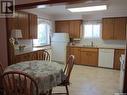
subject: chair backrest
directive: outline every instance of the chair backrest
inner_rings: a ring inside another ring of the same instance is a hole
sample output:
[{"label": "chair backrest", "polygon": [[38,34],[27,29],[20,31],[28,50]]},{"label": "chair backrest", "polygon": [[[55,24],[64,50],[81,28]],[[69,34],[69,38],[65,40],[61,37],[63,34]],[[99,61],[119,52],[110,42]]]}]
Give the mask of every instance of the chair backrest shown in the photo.
[{"label": "chair backrest", "polygon": [[33,78],[28,75],[28,74],[16,71],[11,71],[4,73],[2,77],[3,87],[4,87],[5,95],[39,95],[38,92],[38,87],[36,82]]},{"label": "chair backrest", "polygon": [[29,61],[30,60],[37,60],[38,57],[37,56],[38,53],[34,52],[33,51],[30,55]]},{"label": "chair backrest", "polygon": [[69,81],[71,72],[75,61],[75,56],[74,55],[70,55],[68,58],[64,71],[64,72],[66,76],[66,77],[65,81]]},{"label": "chair backrest", "polygon": [[38,56],[37,54],[38,58],[36,59],[41,60],[50,60],[50,54],[45,50],[41,50],[38,52]]}]

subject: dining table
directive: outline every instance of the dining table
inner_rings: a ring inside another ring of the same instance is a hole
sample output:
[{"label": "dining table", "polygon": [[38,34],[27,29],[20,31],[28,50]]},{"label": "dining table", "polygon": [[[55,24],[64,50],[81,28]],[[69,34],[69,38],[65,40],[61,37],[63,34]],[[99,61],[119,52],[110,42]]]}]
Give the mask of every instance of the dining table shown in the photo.
[{"label": "dining table", "polygon": [[53,61],[36,60],[35,60],[31,60],[33,61],[27,61],[21,62],[11,65],[6,68],[5,67],[4,73],[10,71],[20,71],[26,73],[32,77],[34,79],[35,79],[36,82],[38,86],[39,93],[46,92],[46,91],[51,89],[59,84],[64,80],[66,76],[64,75],[63,68],[64,66],[63,65]]}]

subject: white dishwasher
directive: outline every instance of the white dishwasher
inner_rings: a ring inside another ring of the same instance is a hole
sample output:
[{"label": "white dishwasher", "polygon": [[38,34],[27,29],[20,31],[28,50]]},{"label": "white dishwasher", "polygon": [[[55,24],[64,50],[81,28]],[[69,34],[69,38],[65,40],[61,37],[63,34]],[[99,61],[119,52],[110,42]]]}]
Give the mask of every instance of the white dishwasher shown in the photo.
[{"label": "white dishwasher", "polygon": [[114,49],[99,49],[99,61],[98,66],[100,67],[113,68],[114,58]]}]

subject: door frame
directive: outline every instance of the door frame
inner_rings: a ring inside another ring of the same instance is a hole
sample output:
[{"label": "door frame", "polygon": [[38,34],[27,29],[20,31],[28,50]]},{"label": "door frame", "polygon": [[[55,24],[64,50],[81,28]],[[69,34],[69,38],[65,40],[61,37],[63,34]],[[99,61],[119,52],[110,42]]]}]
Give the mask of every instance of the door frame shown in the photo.
[{"label": "door frame", "polygon": [[126,25],[126,43],[125,56],[125,70],[124,77],[124,81],[123,84],[124,82],[123,87],[123,93],[127,93],[127,23]]}]

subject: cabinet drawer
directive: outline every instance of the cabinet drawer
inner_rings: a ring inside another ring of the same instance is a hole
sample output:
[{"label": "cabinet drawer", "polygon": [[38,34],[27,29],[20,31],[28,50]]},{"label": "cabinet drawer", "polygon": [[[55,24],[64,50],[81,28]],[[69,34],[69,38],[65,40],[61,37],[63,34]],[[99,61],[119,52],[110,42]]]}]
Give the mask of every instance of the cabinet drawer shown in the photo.
[{"label": "cabinet drawer", "polygon": [[81,48],[81,52],[84,51],[97,52],[98,52],[98,48],[93,48],[95,49],[91,48]]}]

